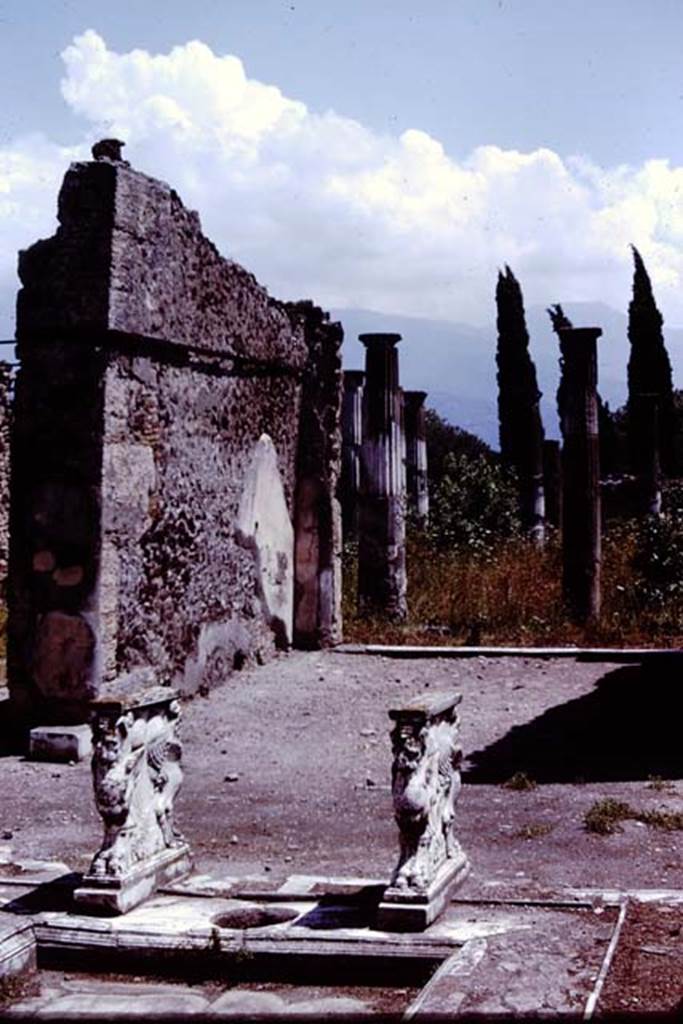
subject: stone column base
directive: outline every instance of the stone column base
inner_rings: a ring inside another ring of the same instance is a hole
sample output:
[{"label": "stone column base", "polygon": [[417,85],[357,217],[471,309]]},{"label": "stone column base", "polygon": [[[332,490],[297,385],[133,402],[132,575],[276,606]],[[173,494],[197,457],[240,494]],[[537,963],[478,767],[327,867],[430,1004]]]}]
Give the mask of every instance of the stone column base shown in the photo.
[{"label": "stone column base", "polygon": [[123,914],[139,905],[160,886],[188,875],[194,869],[189,846],[185,843],[180,846],[164,850],[142,862],[125,875],[117,876],[84,875],[81,885],[74,892],[74,901],[77,909],[85,913],[108,915]]},{"label": "stone column base", "polygon": [[376,926],[379,930],[390,931],[423,931],[441,914],[448,904],[454,892],[469,874],[470,863],[464,851],[460,851],[459,855],[446,861],[440,869],[428,889],[420,891],[389,886],[385,891],[378,909]]}]

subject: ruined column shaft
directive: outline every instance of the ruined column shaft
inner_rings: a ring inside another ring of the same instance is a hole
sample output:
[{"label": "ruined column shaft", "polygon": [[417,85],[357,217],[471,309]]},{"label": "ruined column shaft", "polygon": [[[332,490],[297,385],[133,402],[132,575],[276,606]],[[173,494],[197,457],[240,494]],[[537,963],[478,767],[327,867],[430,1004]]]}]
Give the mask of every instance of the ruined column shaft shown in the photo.
[{"label": "ruined column shaft", "polygon": [[428,473],[425,412],[424,403],[427,393],[420,391],[404,391],[404,408],[406,459],[406,478],[408,502],[420,522],[424,524],[428,518],[429,506]]},{"label": "ruined column shaft", "polygon": [[661,515],[661,481],[659,419],[659,395],[652,393],[644,393],[635,396],[636,413],[639,426],[636,455],[637,461],[636,470],[638,478],[638,492],[639,514],[644,515]]},{"label": "ruined column shaft", "polygon": [[342,466],[340,488],[344,537],[356,537],[358,532],[358,502],[360,490],[361,470],[361,453],[363,422],[363,397],[365,374],[361,371],[344,371],[344,386],[342,408]]},{"label": "ruined column shaft", "polygon": [[562,524],[562,483],[561,450],[559,441],[548,440],[543,442],[543,472],[545,503],[545,514],[547,522],[559,530]]},{"label": "ruined column shaft", "polygon": [[532,434],[533,442],[529,445],[527,454],[528,458],[527,465],[519,467],[520,487],[520,512],[523,526],[532,542],[539,546],[543,545],[545,538],[545,520],[546,516],[543,468],[543,451],[542,444],[543,430],[539,403],[536,402],[531,412],[533,425]]},{"label": "ruined column shaft", "polygon": [[329,322],[328,315],[310,302],[289,304],[290,315],[301,320],[309,357],[304,376],[300,416],[295,509],[295,595],[294,640],[296,646],[309,649],[333,646],[342,640],[341,586],[342,510],[337,496],[342,454],[341,409],[342,393],[341,346],[343,338],[342,324]]},{"label": "ruined column shaft", "polygon": [[601,526],[600,521],[599,454],[596,339],[602,333],[599,328],[563,328],[560,333],[564,358],[563,381],[566,404],[562,458],[563,480],[563,594],[569,613],[574,621],[581,624],[598,621],[600,614]]},{"label": "ruined column shaft", "polygon": [[359,336],[366,347],[366,382],[363,399],[363,441],[361,451],[361,489],[359,505],[359,605],[365,612],[381,614],[400,622],[406,615],[405,513],[405,476],[402,396],[398,379],[398,357],[395,345],[400,339],[399,335],[374,334]]}]

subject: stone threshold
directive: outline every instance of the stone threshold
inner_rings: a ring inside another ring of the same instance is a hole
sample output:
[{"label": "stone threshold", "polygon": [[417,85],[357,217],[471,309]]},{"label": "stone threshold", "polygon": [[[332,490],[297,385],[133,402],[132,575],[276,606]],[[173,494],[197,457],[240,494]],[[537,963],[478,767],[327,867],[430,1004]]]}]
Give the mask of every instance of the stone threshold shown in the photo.
[{"label": "stone threshold", "polygon": [[622,663],[639,662],[654,659],[679,659],[683,657],[683,650],[678,648],[590,648],[568,647],[537,647],[453,646],[354,644],[342,644],[333,648],[333,653],[356,655],[375,655],[393,658],[453,658],[486,657],[565,658],[573,658],[584,661],[601,661]]},{"label": "stone threshold", "polygon": [[[442,961],[469,938],[445,918],[417,935],[382,931],[369,924],[374,906],[342,896],[333,897],[278,894],[263,894],[259,900],[205,894],[201,896],[159,894],[142,905],[117,917],[97,918],[76,913],[44,912],[34,917],[36,941],[43,962],[72,960],[77,963],[86,955],[92,967],[97,960],[110,971],[116,959],[161,957],[167,964],[174,953],[187,964],[194,954],[207,961],[265,957],[368,958]],[[239,923],[241,916],[261,913],[265,923],[244,926]],[[269,904],[275,904],[274,923],[269,923]],[[289,912],[290,920],[281,920]]]}]

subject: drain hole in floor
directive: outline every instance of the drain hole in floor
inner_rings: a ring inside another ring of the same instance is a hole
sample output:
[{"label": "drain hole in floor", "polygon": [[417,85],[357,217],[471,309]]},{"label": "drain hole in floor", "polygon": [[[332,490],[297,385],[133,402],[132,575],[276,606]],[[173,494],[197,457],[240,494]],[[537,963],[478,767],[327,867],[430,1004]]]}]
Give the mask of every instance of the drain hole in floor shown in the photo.
[{"label": "drain hole in floor", "polygon": [[212,924],[220,928],[237,928],[242,929],[264,927],[289,921],[299,916],[300,911],[292,908],[280,906],[259,906],[253,905],[234,908],[226,912],[219,914],[212,918]]}]

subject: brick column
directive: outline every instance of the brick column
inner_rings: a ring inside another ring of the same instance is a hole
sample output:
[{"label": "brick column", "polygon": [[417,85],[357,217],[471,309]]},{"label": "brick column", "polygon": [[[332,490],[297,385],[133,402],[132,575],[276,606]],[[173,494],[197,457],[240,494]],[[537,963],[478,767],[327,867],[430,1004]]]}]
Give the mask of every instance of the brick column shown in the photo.
[{"label": "brick column", "polygon": [[363,402],[363,440],[361,450],[361,487],[359,507],[359,605],[364,612],[383,614],[397,622],[406,618],[405,511],[406,502],[403,427],[403,406],[399,383],[397,343],[402,338],[399,334],[360,334],[360,340],[366,347],[366,380]]}]

